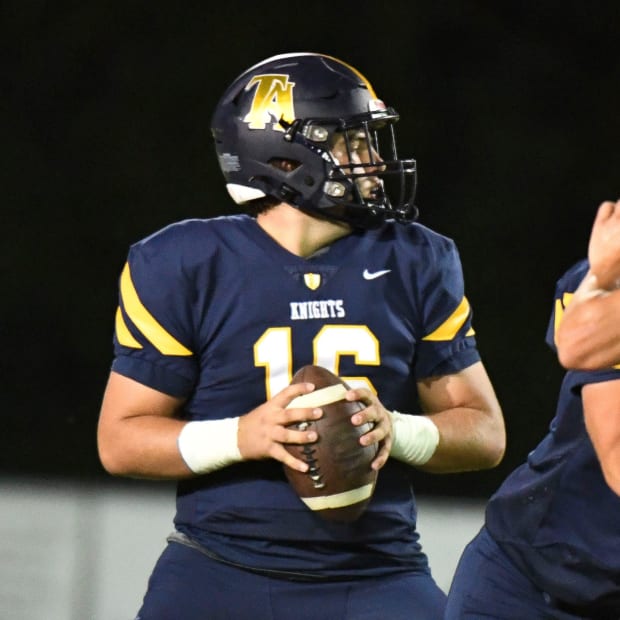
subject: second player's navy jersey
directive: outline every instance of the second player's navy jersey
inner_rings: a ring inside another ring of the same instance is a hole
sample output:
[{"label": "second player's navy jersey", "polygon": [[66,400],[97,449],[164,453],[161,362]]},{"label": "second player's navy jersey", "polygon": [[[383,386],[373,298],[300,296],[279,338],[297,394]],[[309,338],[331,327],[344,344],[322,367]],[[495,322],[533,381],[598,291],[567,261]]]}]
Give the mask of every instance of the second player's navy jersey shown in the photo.
[{"label": "second player's navy jersey", "polygon": [[[452,241],[418,224],[405,226],[389,222],[378,230],[348,235],[310,258],[301,258],[280,247],[252,218],[242,215],[177,223],[132,246],[120,282],[120,303],[116,318],[114,370],[162,392],[186,399],[183,416],[189,420],[218,419],[247,413],[286,387],[297,369],[312,362],[332,370],[351,385],[373,388],[387,408],[417,413],[417,380],[457,372],[479,360],[458,254]],[[245,461],[178,484],[176,527],[226,560],[247,566],[325,576],[376,574],[412,569],[428,570],[416,533],[416,509],[411,477],[414,470],[391,459],[380,472],[375,493],[366,513],[353,524],[329,523],[312,514],[293,492],[278,461]]]},{"label": "second player's navy jersey", "polygon": [[[486,523],[492,536],[525,573],[547,592],[558,599],[574,605],[602,604],[620,610],[620,498],[607,485],[585,426],[580,389],[586,384],[620,379],[620,371],[615,368],[603,371],[570,371],[566,373],[560,391],[556,413],[546,437],[529,455],[526,463],[513,472],[491,499],[487,508]],[[588,264],[584,261],[577,264],[559,280],[556,290],[554,310],[546,340],[554,348],[554,333],[564,308],[587,271]]]}]

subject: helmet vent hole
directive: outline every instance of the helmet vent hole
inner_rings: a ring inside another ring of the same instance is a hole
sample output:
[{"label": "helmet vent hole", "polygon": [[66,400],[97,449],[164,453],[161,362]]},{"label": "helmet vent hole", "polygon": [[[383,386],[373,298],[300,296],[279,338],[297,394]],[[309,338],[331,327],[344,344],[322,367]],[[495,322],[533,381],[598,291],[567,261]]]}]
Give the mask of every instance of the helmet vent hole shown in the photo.
[{"label": "helmet vent hole", "polygon": [[298,168],[301,164],[300,162],[288,159],[274,157],[270,159],[268,163],[275,168],[281,170],[285,172],[291,172]]}]

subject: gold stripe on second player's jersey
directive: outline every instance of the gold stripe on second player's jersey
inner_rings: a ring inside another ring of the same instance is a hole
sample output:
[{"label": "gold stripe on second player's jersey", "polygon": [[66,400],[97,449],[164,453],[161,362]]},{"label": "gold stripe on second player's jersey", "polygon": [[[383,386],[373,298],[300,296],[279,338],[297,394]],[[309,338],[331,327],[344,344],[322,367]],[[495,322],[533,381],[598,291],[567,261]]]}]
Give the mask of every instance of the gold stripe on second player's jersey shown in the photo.
[{"label": "gold stripe on second player's jersey", "polygon": [[561,298],[556,298],[555,302],[554,323],[554,341],[557,330],[562,319],[564,311],[570,302],[574,294],[572,293],[564,292]]}]

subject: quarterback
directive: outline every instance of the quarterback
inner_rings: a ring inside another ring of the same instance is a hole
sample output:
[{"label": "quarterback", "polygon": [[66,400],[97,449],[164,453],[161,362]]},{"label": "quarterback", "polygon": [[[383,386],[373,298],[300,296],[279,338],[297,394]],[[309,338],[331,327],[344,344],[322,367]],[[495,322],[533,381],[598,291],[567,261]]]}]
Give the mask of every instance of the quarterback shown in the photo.
[{"label": "quarterback", "polygon": [[[380,101],[369,82],[355,69],[334,57],[313,53],[292,53],[269,58],[243,72],[222,95],[212,118],[212,132],[217,156],[230,196],[245,211],[228,216],[177,222],[132,245],[121,275],[112,367],[103,400],[98,430],[99,455],[106,470],[115,475],[179,481],[173,532],[150,577],[139,620],[291,620],[430,620],[442,618],[446,597],[434,581],[416,529],[415,468],[438,473],[485,469],[497,465],[504,453],[505,435],[501,410],[478,352],[458,254],[453,241],[415,222],[416,161],[399,157],[396,147],[397,112]],[[291,456],[285,444],[312,444],[317,435],[299,423],[321,417],[321,408],[286,408],[293,399],[314,389],[311,383],[290,384],[295,371],[308,363],[323,366],[348,382],[347,398],[366,405],[351,419],[353,425],[371,424],[359,443],[379,446],[372,467],[379,471],[375,492],[364,514],[352,523],[324,522],[303,504],[285,479],[283,464],[305,472],[308,464]]]}]

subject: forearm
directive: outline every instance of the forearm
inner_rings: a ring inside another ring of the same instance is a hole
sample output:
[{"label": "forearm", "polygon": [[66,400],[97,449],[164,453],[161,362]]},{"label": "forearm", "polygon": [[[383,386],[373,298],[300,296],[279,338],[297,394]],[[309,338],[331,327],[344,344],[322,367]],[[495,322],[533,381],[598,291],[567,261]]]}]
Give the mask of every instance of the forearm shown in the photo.
[{"label": "forearm", "polygon": [[175,419],[157,416],[141,415],[126,418],[112,426],[99,425],[98,442],[100,459],[105,469],[113,475],[140,478],[163,479],[177,479],[186,478],[194,475],[181,456],[178,446],[178,437],[186,422]]},{"label": "forearm", "polygon": [[603,472],[608,486],[620,497],[620,445],[615,451],[615,452],[605,464],[603,468]]},{"label": "forearm", "polygon": [[505,447],[505,431],[502,417],[493,412],[461,407],[432,414],[430,418],[438,428],[440,439],[436,450],[432,457],[421,469],[434,473],[451,473],[482,470],[495,467],[503,458]]},{"label": "forearm", "polygon": [[620,314],[620,290],[606,291],[599,288],[596,279],[592,275],[588,275],[577,290],[567,307],[558,327],[556,335],[556,344],[560,363],[567,368],[594,369],[614,366],[620,362],[620,322],[617,318]]},{"label": "forearm", "polygon": [[116,429],[117,436],[106,441],[102,437],[100,446],[109,446],[108,451],[101,450],[102,461],[109,472],[124,476],[167,479],[171,478],[176,479],[206,474],[242,460],[238,445],[238,417],[215,420],[186,422],[149,416],[140,416],[123,420],[121,427]]},{"label": "forearm", "polygon": [[581,391],[585,426],[593,446],[603,474],[608,485],[620,497],[620,379],[585,384]]},{"label": "forearm", "polygon": [[620,496],[620,426],[614,423],[610,424],[611,416],[618,415],[617,408],[612,411],[605,411],[606,416],[593,416],[591,411],[586,413],[586,427],[590,436],[606,482],[613,492]]},{"label": "forearm", "polygon": [[502,420],[474,409],[459,408],[427,416],[421,415],[408,415],[392,412],[393,430],[393,440],[391,456],[423,470],[435,473],[445,473],[478,470],[490,468],[498,464],[504,454],[505,434]]},{"label": "forearm", "polygon": [[620,287],[620,201],[605,201],[599,207],[592,229],[588,246],[588,256],[591,272],[596,275],[599,287],[606,290],[612,290]]}]

